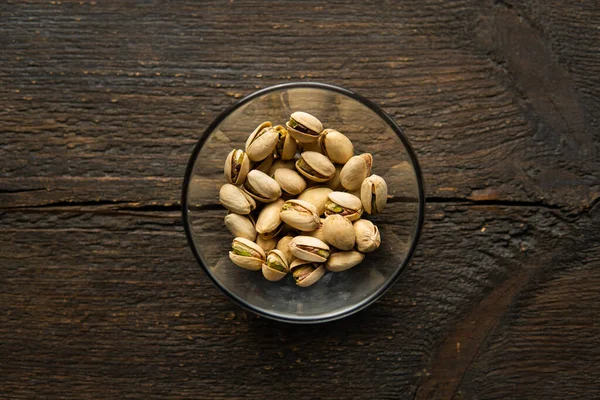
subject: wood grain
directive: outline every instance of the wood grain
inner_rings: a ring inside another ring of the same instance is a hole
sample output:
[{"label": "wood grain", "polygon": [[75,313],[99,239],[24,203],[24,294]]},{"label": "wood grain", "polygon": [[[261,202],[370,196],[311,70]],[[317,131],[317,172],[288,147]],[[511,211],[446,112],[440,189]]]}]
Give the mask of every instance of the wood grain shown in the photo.
[{"label": "wood grain", "polygon": [[[599,5],[593,0],[574,2],[438,0],[390,2],[236,1],[222,2],[110,2],[62,1],[7,1],[0,4],[0,220],[0,398],[260,398],[268,396],[342,398],[598,398],[598,364],[598,202],[600,198],[600,54]],[[412,263],[401,279],[378,303],[347,319],[317,326],[291,326],[256,317],[228,301],[200,270],[188,248],[180,219],[180,190],[187,159],[200,133],[219,113],[243,95],[274,83],[315,80],[348,87],[382,105],[405,129],[423,165],[429,203],[423,236]]]}]

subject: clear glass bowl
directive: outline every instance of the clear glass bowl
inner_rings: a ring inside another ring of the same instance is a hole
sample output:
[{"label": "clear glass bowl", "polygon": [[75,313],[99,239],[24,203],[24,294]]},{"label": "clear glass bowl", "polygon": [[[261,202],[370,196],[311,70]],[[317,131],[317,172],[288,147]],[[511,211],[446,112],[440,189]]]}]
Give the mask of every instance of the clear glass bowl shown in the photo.
[{"label": "clear glass bowl", "polygon": [[[423,223],[425,202],[423,180],[416,156],[402,130],[378,105],[348,90],[327,84],[302,82],[277,85],[260,90],[240,100],[216,118],[201,136],[192,153],[184,179],[182,198],[183,220],[188,241],[200,265],[219,288],[241,305],[263,316],[287,322],[308,323],[329,321],[352,314],[374,302],[397,280],[414,252]],[[227,212],[218,202],[219,189],[226,182],[223,173],[224,159],[233,148],[243,149],[248,135],[261,123],[267,120],[284,125],[293,111],[304,111],[314,115],[322,121],[324,126],[334,128],[348,136],[354,144],[356,154],[367,152],[372,154],[374,159],[372,173],[382,176],[387,182],[390,197],[383,213],[375,216],[363,215],[378,226],[381,236],[380,248],[366,256],[363,262],[350,270],[338,273],[329,272],[313,286],[306,288],[296,286],[290,273],[278,283],[265,280],[260,271],[247,271],[232,264],[228,258],[232,237],[223,220]]]}]

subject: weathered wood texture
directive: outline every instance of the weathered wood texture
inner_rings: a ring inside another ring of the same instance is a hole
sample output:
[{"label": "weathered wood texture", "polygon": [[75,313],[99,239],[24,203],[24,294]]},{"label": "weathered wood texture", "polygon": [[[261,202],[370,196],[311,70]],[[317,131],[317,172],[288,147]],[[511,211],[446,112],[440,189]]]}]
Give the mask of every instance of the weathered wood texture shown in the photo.
[{"label": "weathered wood texture", "polygon": [[[0,398],[257,398],[276,396],[296,398],[504,398],[591,399],[600,397],[600,212],[600,148],[600,4],[596,1],[514,1],[291,2],[112,2],[62,1],[7,1],[0,3],[0,276]],[[292,326],[261,319],[236,307],[202,274],[187,246],[180,220],[180,185],[189,153],[204,127],[234,99],[266,85],[297,80],[324,81],[353,89],[382,105],[405,128],[421,160],[427,184],[428,212],[423,237],[413,262],[398,284],[372,307],[342,321],[316,326]]]}]

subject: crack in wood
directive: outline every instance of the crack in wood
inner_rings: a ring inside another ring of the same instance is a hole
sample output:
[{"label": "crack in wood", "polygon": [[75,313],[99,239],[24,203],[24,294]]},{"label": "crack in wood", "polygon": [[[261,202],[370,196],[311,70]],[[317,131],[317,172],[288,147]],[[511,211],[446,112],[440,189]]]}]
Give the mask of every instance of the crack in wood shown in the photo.
[{"label": "crack in wood", "polygon": [[531,207],[561,210],[562,206],[550,204],[540,201],[531,201],[509,200],[477,200],[461,197],[439,197],[433,196],[425,198],[427,203],[459,203],[470,206],[493,206],[516,207]]},{"label": "crack in wood", "polygon": [[121,211],[126,211],[149,212],[164,212],[181,211],[181,204],[158,204],[156,205],[145,205],[133,206],[129,205],[123,206],[116,208]]},{"label": "crack in wood", "polygon": [[[171,204],[143,204],[140,202],[112,200],[92,200],[90,201],[62,201],[26,206],[0,207],[1,211],[17,211],[22,212],[30,210],[42,210],[46,209],[50,212],[55,211],[63,212],[68,211],[80,211],[75,209],[86,207],[85,212],[94,212],[95,207],[105,212],[108,206],[109,210],[118,211],[157,212],[166,212],[181,211],[181,204],[177,203]],[[527,207],[542,208],[556,210],[562,210],[562,206],[550,204],[539,201],[501,200],[476,200],[465,197],[447,197],[431,196],[426,198],[426,203],[441,204],[457,204],[465,206],[491,206],[514,207]],[[190,205],[189,208],[195,210],[208,210],[223,209],[222,205],[218,203],[206,203],[208,204]],[[417,203],[418,199],[414,197],[404,196],[399,196],[388,199],[388,203]],[[584,207],[584,210],[591,210],[600,200],[600,196]]]},{"label": "crack in wood", "polygon": [[60,201],[40,204],[25,206],[4,207],[0,207],[0,210],[21,210],[32,209],[55,208],[70,208],[79,207],[115,205],[122,204],[128,204],[135,203],[130,201],[108,200],[92,200],[88,201]]},{"label": "crack in wood", "polygon": [[14,194],[30,192],[42,191],[46,191],[49,189],[45,188],[27,188],[25,189],[0,189],[0,194]]}]

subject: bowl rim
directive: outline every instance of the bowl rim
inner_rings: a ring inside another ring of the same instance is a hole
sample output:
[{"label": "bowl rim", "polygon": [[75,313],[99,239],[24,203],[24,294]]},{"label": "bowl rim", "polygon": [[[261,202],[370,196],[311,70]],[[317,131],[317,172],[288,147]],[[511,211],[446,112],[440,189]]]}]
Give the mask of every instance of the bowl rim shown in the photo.
[{"label": "bowl rim", "polygon": [[[375,302],[396,283],[412,258],[420,238],[424,221],[425,207],[425,194],[424,181],[421,168],[415,152],[402,129],[380,106],[368,99],[350,90],[330,84],[318,82],[291,82],[271,86],[258,90],[240,99],[225,109],[208,125],[195,145],[189,159],[186,169],[182,186],[182,195],[181,200],[183,224],[188,243],[197,261],[214,284],[232,300],[244,308],[263,317],[283,322],[302,324],[321,323],[341,319],[362,310]],[[295,317],[289,317],[275,314],[258,308],[233,293],[218,281],[211,273],[199,253],[194,242],[189,222],[188,195],[192,172],[198,155],[211,133],[235,110],[254,99],[271,92],[299,88],[319,89],[336,92],[349,97],[359,102],[373,111],[389,125],[399,138],[405,147],[413,165],[417,180],[418,192],[418,221],[411,245],[407,254],[401,265],[388,280],[374,293],[352,306],[343,308],[338,311],[321,316]]]}]

